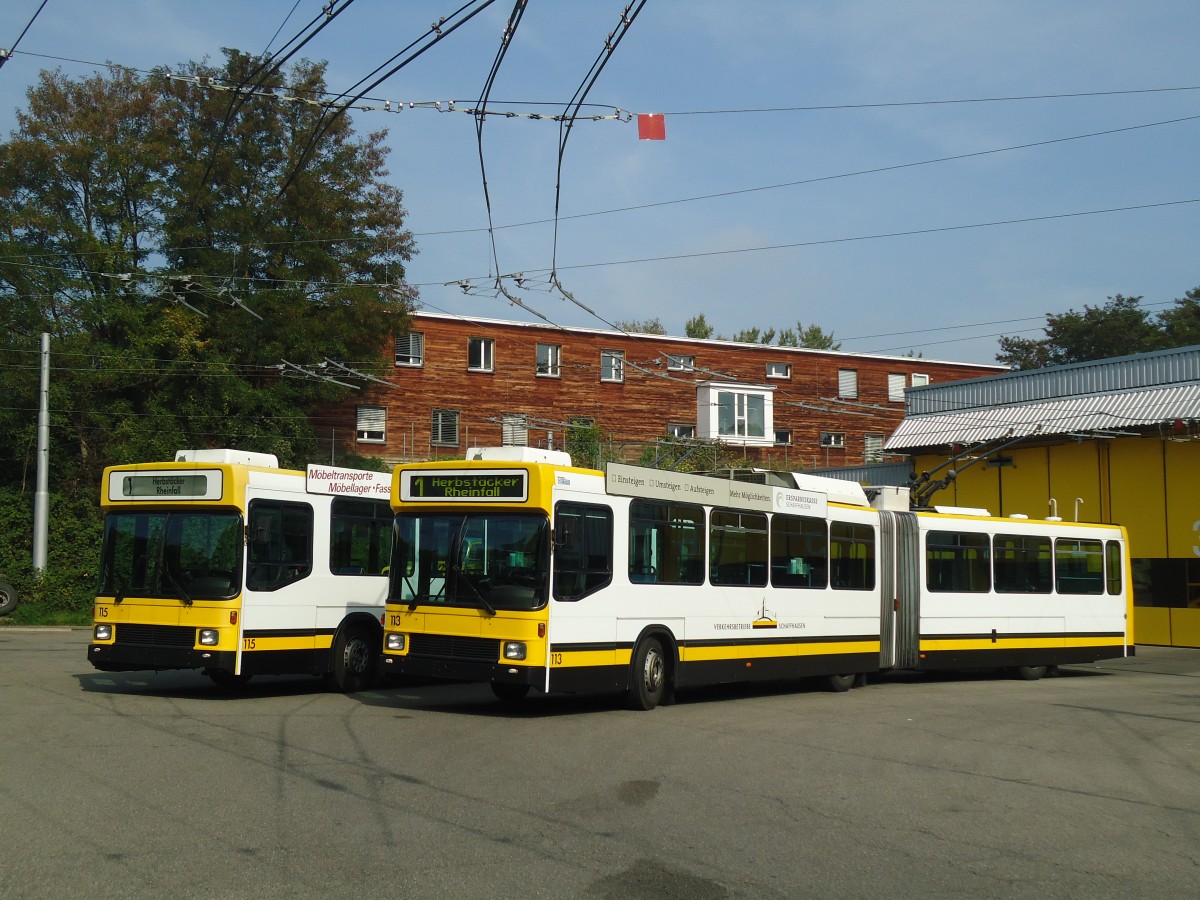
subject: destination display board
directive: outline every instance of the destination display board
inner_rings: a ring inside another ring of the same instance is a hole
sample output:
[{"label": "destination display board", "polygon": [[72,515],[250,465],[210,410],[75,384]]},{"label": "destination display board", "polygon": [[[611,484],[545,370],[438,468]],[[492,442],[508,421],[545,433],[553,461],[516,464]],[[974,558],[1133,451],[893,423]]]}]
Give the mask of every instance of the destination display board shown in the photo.
[{"label": "destination display board", "polygon": [[306,470],[306,489],[307,493],[370,498],[389,500],[391,492],[391,474],[384,472],[375,472],[309,464]]},{"label": "destination display board", "polygon": [[609,462],[606,468],[606,492],[614,495],[697,503],[719,507],[824,517],[827,509],[827,497],[823,493],[685,473],[679,473]]},{"label": "destination display board", "polygon": [[400,501],[415,502],[444,501],[449,502],[523,502],[528,499],[528,472],[523,469],[467,469],[463,470],[440,470],[435,472],[405,471],[400,472]]},{"label": "destination display board", "polygon": [[137,472],[119,471],[109,473],[108,500],[113,501],[170,501],[193,500],[221,500],[223,487],[223,474],[220,469],[212,470],[156,471]]}]

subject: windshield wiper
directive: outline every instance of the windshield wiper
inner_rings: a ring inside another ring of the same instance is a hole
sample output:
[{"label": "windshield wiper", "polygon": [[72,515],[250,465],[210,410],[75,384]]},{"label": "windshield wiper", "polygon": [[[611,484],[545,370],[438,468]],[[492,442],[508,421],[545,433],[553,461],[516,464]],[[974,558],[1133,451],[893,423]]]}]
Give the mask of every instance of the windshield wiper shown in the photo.
[{"label": "windshield wiper", "polygon": [[168,565],[164,569],[168,580],[179,594],[184,605],[189,606],[193,605],[193,600],[187,593],[171,571]]},{"label": "windshield wiper", "polygon": [[451,567],[452,572],[457,576],[460,582],[465,582],[470,589],[475,595],[484,609],[488,612],[489,615],[495,616],[497,613],[496,609],[487,601],[471,579],[458,565],[454,564]]}]

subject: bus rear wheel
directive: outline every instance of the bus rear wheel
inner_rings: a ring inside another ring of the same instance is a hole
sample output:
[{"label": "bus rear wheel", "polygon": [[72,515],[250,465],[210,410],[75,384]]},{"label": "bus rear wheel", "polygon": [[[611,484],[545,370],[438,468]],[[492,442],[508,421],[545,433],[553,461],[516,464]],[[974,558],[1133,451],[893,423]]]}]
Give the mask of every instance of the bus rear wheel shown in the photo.
[{"label": "bus rear wheel", "polygon": [[0,581],[0,615],[7,615],[14,611],[18,605],[18,595],[15,589],[11,585],[4,581]]},{"label": "bus rear wheel", "polygon": [[334,683],[339,690],[345,693],[352,693],[373,688],[377,682],[379,663],[379,640],[373,640],[373,634],[361,625],[349,625],[339,632],[334,644],[332,658],[332,674]]},{"label": "bus rear wheel", "polygon": [[845,674],[843,675],[832,675],[826,676],[825,683],[826,688],[832,692],[846,692],[853,686],[856,680],[857,676],[853,674]]},{"label": "bus rear wheel", "polygon": [[1017,678],[1022,680],[1033,681],[1041,679],[1047,673],[1047,666],[1042,665],[1040,666],[1018,666],[1013,671]]},{"label": "bus rear wheel", "polygon": [[645,711],[654,709],[663,699],[666,690],[667,670],[667,663],[662,643],[657,638],[647,638],[637,645],[631,665],[630,682],[628,694],[628,702],[631,709]]}]

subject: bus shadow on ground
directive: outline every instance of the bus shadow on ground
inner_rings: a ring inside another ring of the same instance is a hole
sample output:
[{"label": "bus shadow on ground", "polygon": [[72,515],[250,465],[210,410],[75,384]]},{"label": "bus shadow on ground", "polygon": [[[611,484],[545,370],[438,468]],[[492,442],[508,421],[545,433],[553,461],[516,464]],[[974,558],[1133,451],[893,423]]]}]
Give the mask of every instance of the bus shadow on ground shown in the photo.
[{"label": "bus shadow on ground", "polygon": [[321,678],[310,676],[258,676],[244,685],[233,687],[218,686],[200,672],[186,671],[139,671],[114,673],[98,672],[74,675],[83,692],[152,696],[168,698],[217,700],[262,697],[276,697],[331,692]]}]

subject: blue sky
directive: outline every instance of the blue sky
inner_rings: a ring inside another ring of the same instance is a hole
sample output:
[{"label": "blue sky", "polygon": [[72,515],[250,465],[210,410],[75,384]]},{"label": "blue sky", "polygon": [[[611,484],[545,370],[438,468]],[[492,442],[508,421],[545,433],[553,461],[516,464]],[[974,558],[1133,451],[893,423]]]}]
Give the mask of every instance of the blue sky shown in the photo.
[{"label": "blue sky", "polygon": [[[556,256],[552,229],[559,127],[551,121],[489,117],[482,135],[494,226],[495,238],[500,273],[541,273],[556,261],[560,280],[578,305],[531,278],[525,291],[504,283],[525,306],[557,324],[591,327],[657,317],[672,335],[699,312],[723,335],[744,328],[819,324],[851,352],[920,353],[930,359],[994,362],[999,333],[1039,337],[1046,313],[1102,304],[1111,294],[1142,295],[1153,312],[1200,284],[1200,201],[1198,166],[1200,89],[1195,65],[1200,6],[1195,0],[1128,0],[837,2],[649,0],[612,56],[586,99],[634,113],[666,113],[666,141],[638,141],[636,121],[579,121],[565,149]],[[67,75],[86,76],[98,60],[144,69],[210,57],[230,46],[253,52],[277,48],[316,15],[320,1],[49,0],[0,73],[0,128],[7,135],[39,68],[60,66]],[[392,179],[402,188],[419,252],[407,271],[428,310],[531,321],[538,317],[489,290],[464,293],[455,282],[495,275],[473,118],[419,109],[352,113],[358,131],[388,128]],[[531,0],[492,90],[491,109],[530,111],[517,101],[550,101],[542,112],[557,112],[577,90],[618,21],[620,2]],[[306,57],[328,60],[330,89],[345,90],[462,3],[357,0],[306,48]],[[475,102],[486,82],[512,2],[501,0],[369,94],[382,100]],[[42,0],[7,0],[0,8],[0,46],[11,47]],[[1091,95],[1050,99],[990,100],[1053,94]]]}]

